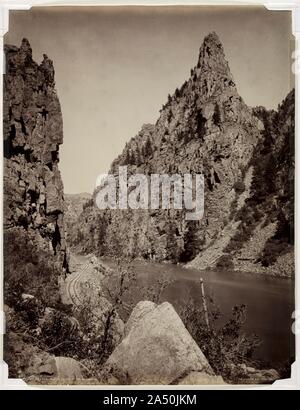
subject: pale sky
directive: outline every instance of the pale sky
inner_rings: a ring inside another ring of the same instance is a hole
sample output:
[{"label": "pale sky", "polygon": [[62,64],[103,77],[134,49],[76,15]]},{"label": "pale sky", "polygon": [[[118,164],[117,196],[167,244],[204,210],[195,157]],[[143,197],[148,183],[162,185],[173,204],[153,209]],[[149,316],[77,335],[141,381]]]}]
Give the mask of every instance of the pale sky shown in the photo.
[{"label": "pale sky", "polygon": [[143,123],[156,123],[160,109],[167,99],[167,94],[171,94],[189,78],[190,70],[197,62],[199,49],[204,37],[214,30],[219,36],[240,94],[249,106],[263,105],[269,108],[276,108],[292,87],[291,54],[293,43],[290,12],[268,11],[261,7],[184,7],[141,7],[137,8],[105,7],[80,8],[62,7],[45,7],[24,11],[13,11],[10,15],[9,32],[6,37],[5,42],[19,46],[23,37],[28,38],[33,49],[34,59],[40,63],[44,52],[53,60],[56,73],[56,87],[61,102],[64,124],[64,143],[60,150],[60,167],[66,193],[92,192],[98,175],[107,172],[111,163],[122,150],[126,142],[138,133]]}]

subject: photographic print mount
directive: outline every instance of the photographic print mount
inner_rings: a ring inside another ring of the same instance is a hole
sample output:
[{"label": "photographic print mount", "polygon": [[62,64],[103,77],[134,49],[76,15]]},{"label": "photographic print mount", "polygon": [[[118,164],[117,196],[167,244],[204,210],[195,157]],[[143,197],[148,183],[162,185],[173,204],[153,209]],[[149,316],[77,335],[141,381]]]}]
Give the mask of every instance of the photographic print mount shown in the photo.
[{"label": "photographic print mount", "polygon": [[[1,46],[3,50],[3,37],[8,30],[9,24],[9,10],[28,10],[32,7],[35,6],[84,5],[90,6],[93,5],[97,6],[112,5],[153,5],[152,3],[142,2],[82,2],[49,2],[38,1],[29,3],[20,1],[18,2],[13,1],[9,1],[1,5],[1,28]],[[271,10],[290,10],[293,14],[293,33],[296,39],[299,39],[300,33],[300,8],[296,3],[290,2],[271,2],[260,3]],[[297,359],[292,368],[292,379],[280,380],[276,382],[271,386],[259,386],[259,388],[274,389],[291,389],[299,385],[299,379],[300,377],[299,368]],[[11,388],[25,386],[25,383],[18,379],[8,379],[8,371],[7,366],[2,360],[1,373],[1,383],[4,388]],[[248,5],[256,5],[260,2],[228,2],[220,2],[214,2],[214,5],[235,5],[239,6]],[[296,70],[296,108],[298,103],[299,90],[298,73]],[[183,6],[194,5],[212,5],[211,2],[188,2]],[[182,2],[157,2],[157,5],[180,5]],[[298,152],[296,146],[296,175],[299,175]],[[3,312],[2,315],[1,334],[5,332],[4,317]],[[299,68],[299,57],[296,51],[295,56],[295,63]],[[296,253],[296,267],[299,267],[299,257]],[[299,135],[298,121],[297,120],[296,131],[296,136]],[[295,289],[297,293],[296,308],[297,313],[297,302],[299,294],[299,289]],[[296,226],[299,227],[298,215],[296,213]],[[1,283],[3,283],[3,275],[1,269]],[[1,61],[1,68],[5,66],[4,61]],[[1,75],[1,91],[3,88],[2,79]],[[2,112],[2,105],[1,108],[1,119],[3,123]],[[299,189],[296,189],[296,195],[299,195]],[[297,340],[295,345],[299,346],[299,341]],[[3,186],[1,186],[1,196],[3,191]],[[297,314],[295,314],[295,320],[297,320]],[[297,196],[296,203],[299,203]],[[1,198],[1,205],[4,199]],[[0,157],[3,158],[3,152]],[[1,185],[3,179],[1,177]],[[226,386],[221,387],[226,389]],[[253,389],[253,386],[248,387]],[[297,146],[297,137],[296,144]]]}]

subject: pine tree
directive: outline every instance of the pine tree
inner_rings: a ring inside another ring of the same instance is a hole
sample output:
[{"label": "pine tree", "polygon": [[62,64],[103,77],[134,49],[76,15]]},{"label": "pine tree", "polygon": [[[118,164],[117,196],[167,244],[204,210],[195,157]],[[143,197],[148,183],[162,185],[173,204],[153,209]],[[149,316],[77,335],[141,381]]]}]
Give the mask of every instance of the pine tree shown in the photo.
[{"label": "pine tree", "polygon": [[130,165],[134,164],[135,159],[133,154],[131,150],[132,149],[127,149],[126,154],[124,165]]},{"label": "pine tree", "polygon": [[124,165],[129,165],[130,163],[130,150],[128,149],[127,148],[125,158]]},{"label": "pine tree", "polygon": [[139,148],[137,144],[135,154],[135,163],[138,167],[142,162],[141,157],[141,153]]},{"label": "pine tree", "polygon": [[145,148],[144,144],[141,149],[141,155],[143,159],[146,157]]},{"label": "pine tree", "polygon": [[167,259],[174,262],[178,262],[178,253],[177,249],[178,245],[177,246],[176,227],[174,221],[170,220],[169,219],[169,223],[166,226],[166,240],[167,244],[166,249],[167,255]]},{"label": "pine tree", "polygon": [[205,130],[206,118],[203,116],[202,111],[203,110],[199,110],[197,113],[197,131],[198,135],[201,139],[203,138],[205,134]]},{"label": "pine tree", "polygon": [[220,108],[218,104],[219,103],[216,103],[214,112],[213,117],[213,121],[216,126],[219,126],[221,122],[221,115]]},{"label": "pine tree", "polygon": [[144,146],[144,156],[147,157],[151,156],[153,151],[152,152],[152,147],[151,142],[149,137],[148,137]]},{"label": "pine tree", "polygon": [[134,165],[136,164],[136,160],[135,153],[132,149],[131,151],[130,160],[130,165]]},{"label": "pine tree", "polygon": [[201,248],[201,240],[199,236],[199,225],[198,221],[188,221],[184,235],[184,249],[180,257],[180,258],[182,262],[186,262],[192,260],[197,254]]}]

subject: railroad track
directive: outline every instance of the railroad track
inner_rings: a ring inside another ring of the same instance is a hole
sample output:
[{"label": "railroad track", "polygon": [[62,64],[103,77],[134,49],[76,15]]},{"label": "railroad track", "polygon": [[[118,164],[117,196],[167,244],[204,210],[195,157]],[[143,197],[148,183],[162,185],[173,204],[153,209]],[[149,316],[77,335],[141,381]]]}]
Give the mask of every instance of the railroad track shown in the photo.
[{"label": "railroad track", "polygon": [[[81,307],[84,301],[84,297],[80,293],[80,286],[86,274],[91,268],[90,262],[88,261],[82,265],[78,271],[72,274],[67,278],[66,283],[66,292],[70,301],[71,301],[74,307]],[[122,303],[122,307],[128,314],[132,310],[130,305],[124,301]],[[101,262],[100,265],[104,272],[113,272],[113,270]]]},{"label": "railroad track", "polygon": [[81,276],[87,272],[89,266],[89,262],[86,262],[80,269],[80,270],[71,277],[69,279],[66,284],[66,292],[69,298],[74,305],[77,306],[82,304],[82,299],[80,296],[80,292],[79,288],[81,281]]}]

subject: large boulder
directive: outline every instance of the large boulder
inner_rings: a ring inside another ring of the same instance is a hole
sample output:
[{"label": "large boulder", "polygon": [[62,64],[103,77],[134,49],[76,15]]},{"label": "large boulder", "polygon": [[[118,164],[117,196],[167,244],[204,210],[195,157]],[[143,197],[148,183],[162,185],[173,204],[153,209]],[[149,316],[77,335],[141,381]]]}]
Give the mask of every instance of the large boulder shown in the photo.
[{"label": "large boulder", "polygon": [[82,382],[84,378],[82,371],[82,368],[79,362],[72,358],[60,356],[56,357],[45,352],[39,352],[35,356],[34,355],[26,372],[31,375],[25,378],[25,380],[32,384],[74,384]]},{"label": "large boulder", "polygon": [[62,380],[72,382],[83,379],[82,368],[79,362],[72,358],[68,357],[55,357],[55,361],[56,373],[58,380]]},{"label": "large boulder", "polygon": [[30,384],[72,384],[80,382],[84,377],[81,364],[73,358],[60,356],[56,356],[40,349],[38,347],[23,341],[21,337],[14,332],[10,332],[6,340],[11,349],[10,354],[6,357],[10,373],[23,379]]},{"label": "large boulder", "polygon": [[199,372],[212,377],[214,374],[204,355],[185,327],[172,305],[166,302],[160,305],[149,302],[139,302],[133,311],[126,325],[124,338],[111,355],[105,365],[103,374],[104,382],[108,383],[139,384],[175,384],[192,372]]}]

